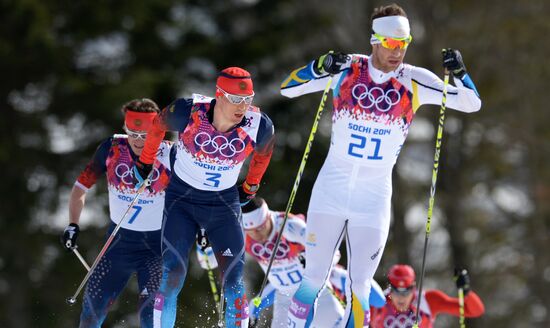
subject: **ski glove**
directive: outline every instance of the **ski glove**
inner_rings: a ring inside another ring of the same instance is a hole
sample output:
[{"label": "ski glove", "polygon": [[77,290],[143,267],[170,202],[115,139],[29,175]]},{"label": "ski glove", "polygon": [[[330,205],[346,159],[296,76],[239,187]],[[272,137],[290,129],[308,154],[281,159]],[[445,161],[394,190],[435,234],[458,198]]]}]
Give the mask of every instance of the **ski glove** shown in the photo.
[{"label": "ski glove", "polygon": [[152,164],[146,164],[142,162],[138,159],[135,163],[133,168],[134,176],[134,183],[136,187],[136,188],[140,188],[146,178],[148,178],[152,170],[153,166]]},{"label": "ski glove", "polygon": [[61,241],[62,245],[67,249],[65,250],[71,251],[72,249],[78,247],[76,243],[79,232],[79,228],[78,224],[74,223],[70,223],[65,229],[61,237]]},{"label": "ski glove", "polygon": [[242,207],[255,197],[256,193],[259,189],[259,185],[250,185],[245,181],[238,187],[240,206]]},{"label": "ski glove", "polygon": [[331,50],[314,61],[313,66],[314,71],[317,75],[330,74],[336,74],[340,73],[342,66],[349,60],[349,56],[346,54],[338,52],[339,53],[335,53]]},{"label": "ski glove", "polygon": [[450,48],[442,50],[443,60],[443,67],[447,69],[452,72],[454,76],[460,79],[466,74],[466,68],[463,61],[461,54],[458,50],[454,50]]},{"label": "ski glove", "polygon": [[302,253],[299,253],[298,257],[299,261],[303,268],[305,268],[306,264],[306,261],[305,252],[300,252]]},{"label": "ski glove", "polygon": [[470,291],[470,277],[467,270],[459,268],[455,268],[454,277],[455,282],[458,289],[462,288],[464,292],[464,296],[465,295]]},{"label": "ski glove", "polygon": [[205,251],[210,245],[208,238],[204,229],[201,228],[198,233],[197,236],[197,245],[201,250],[201,251],[205,252]]}]

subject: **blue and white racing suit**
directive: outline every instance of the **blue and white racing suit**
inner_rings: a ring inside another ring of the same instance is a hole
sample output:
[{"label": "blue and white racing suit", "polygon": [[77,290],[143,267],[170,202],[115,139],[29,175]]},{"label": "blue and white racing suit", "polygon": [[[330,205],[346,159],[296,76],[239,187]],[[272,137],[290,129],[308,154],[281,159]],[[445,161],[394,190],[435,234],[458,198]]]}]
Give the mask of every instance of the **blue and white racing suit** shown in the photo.
[{"label": "blue and white racing suit", "polygon": [[[139,309],[141,328],[153,328],[153,314],[154,296],[159,287],[162,269],[160,250],[160,236],[165,193],[171,174],[169,159],[171,144],[163,140],[156,153],[151,186],[143,192],[122,223],[120,229],[88,281],[83,299],[83,307],[80,319],[80,328],[99,328],[104,321],[109,309],[134,273],[137,275],[139,291]],[[132,168],[137,157],[131,149],[126,135],[114,135],[99,146],[92,159],[76,181],[75,186],[86,191],[93,186],[101,175],[106,174],[109,194],[109,206],[111,222],[106,238],[109,236],[128,208],[129,203],[133,200],[137,191],[133,181]]]},{"label": "blue and white racing suit", "polygon": [[248,156],[252,157],[246,180],[250,184],[259,184],[271,157],[274,141],[274,130],[271,120],[256,107],[250,106],[239,125],[226,132],[217,131],[212,124],[215,100],[201,95],[195,95],[189,99],[181,98],[162,110],[149,131],[140,160],[145,163],[150,162],[150,155],[167,130],[178,131],[178,139],[173,160],[174,173],[166,191],[162,236],[163,273],[160,288],[155,301],[155,327],[173,327],[176,319],[177,297],[183,286],[188,269],[188,256],[200,227],[206,230],[222,274],[222,287],[226,301],[225,318],[227,327],[248,327],[248,304],[244,290],[242,275],[244,260],[244,234],[240,223],[241,211],[238,192],[235,185],[244,162]]}]

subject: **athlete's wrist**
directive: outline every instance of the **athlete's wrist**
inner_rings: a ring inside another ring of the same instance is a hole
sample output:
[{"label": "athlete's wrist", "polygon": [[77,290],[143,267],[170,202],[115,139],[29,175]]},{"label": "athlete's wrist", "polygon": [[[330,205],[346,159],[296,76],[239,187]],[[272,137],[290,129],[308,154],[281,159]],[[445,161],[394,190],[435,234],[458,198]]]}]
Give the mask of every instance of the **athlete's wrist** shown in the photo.
[{"label": "athlete's wrist", "polygon": [[250,184],[246,181],[244,181],[242,185],[243,191],[248,194],[255,194],[259,189],[259,184]]},{"label": "athlete's wrist", "polygon": [[245,205],[251,200],[254,198],[259,188],[259,184],[251,184],[245,181],[239,186],[238,187],[239,199],[241,207]]}]

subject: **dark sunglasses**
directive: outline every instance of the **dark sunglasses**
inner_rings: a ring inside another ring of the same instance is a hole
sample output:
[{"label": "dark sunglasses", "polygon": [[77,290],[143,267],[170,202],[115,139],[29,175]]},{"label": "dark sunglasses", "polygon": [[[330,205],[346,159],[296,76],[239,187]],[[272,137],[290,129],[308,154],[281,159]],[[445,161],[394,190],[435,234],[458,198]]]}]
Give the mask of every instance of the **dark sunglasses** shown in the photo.
[{"label": "dark sunglasses", "polygon": [[400,296],[406,296],[410,294],[414,289],[414,286],[412,286],[405,288],[399,288],[392,285],[391,288],[391,292]]}]

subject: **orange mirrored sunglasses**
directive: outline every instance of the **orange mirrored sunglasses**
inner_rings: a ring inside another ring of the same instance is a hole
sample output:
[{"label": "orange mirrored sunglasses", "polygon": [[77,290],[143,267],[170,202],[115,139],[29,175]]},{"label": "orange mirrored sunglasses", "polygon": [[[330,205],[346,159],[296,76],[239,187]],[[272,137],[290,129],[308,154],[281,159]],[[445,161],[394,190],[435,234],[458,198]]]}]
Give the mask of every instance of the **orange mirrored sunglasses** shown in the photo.
[{"label": "orange mirrored sunglasses", "polygon": [[375,33],[373,36],[380,41],[383,47],[388,49],[392,49],[392,50],[397,48],[402,49],[407,49],[408,45],[412,42],[412,36],[410,36],[403,38],[395,38],[383,36]]}]

